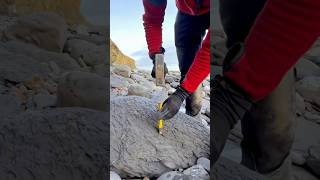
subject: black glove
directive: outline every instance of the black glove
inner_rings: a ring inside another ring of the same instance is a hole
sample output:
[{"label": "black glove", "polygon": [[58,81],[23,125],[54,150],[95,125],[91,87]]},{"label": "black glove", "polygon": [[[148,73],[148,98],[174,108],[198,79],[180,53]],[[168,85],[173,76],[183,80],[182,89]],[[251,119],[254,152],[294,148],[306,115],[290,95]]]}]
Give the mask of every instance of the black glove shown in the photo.
[{"label": "black glove", "polygon": [[[149,55],[149,56],[153,63],[153,68],[152,69],[151,76],[154,78],[156,78],[155,73],[155,54],[151,55]],[[168,70],[166,64],[167,63],[164,63],[164,75],[165,77],[168,72]],[[161,52],[158,54],[164,54],[165,52],[165,50],[162,46],[161,48]]]},{"label": "black glove", "polygon": [[163,106],[163,107],[160,112],[160,116],[159,119],[161,119],[165,120],[170,119],[173,117],[178,113],[181,106],[183,102],[189,95],[189,93],[181,87],[179,86],[173,94],[164,101]]}]

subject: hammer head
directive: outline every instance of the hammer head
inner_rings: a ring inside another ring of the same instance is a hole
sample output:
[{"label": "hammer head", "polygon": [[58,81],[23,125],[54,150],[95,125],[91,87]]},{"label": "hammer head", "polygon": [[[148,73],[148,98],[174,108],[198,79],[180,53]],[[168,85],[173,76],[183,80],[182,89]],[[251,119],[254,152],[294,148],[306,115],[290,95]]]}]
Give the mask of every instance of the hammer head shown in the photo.
[{"label": "hammer head", "polygon": [[164,55],[162,54],[156,54],[155,57],[155,68],[156,84],[158,86],[163,86],[165,85],[164,68]]}]

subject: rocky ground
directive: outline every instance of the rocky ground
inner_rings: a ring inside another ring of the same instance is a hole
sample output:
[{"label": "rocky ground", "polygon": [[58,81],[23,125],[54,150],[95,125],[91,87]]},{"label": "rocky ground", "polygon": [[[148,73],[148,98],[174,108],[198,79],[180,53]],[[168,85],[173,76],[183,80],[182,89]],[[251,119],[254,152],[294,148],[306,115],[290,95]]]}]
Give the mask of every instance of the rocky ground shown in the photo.
[{"label": "rocky ground", "polygon": [[108,72],[106,46],[108,42],[106,36],[107,31],[106,27],[102,27],[87,25],[68,25],[62,17],[52,13],[37,13],[27,16],[0,16],[0,127],[1,131],[0,144],[1,149],[0,158],[0,179],[107,179],[109,175],[108,171],[109,127],[107,107],[108,98],[107,91]]},{"label": "rocky ground", "polygon": [[[121,57],[121,60],[113,59],[109,70],[106,32],[106,28],[86,25],[68,25],[62,17],[50,13],[39,13],[27,16],[0,16],[0,144],[1,150],[0,163],[0,177],[6,179],[107,179],[109,175],[107,161],[111,162],[111,176],[115,179],[135,179],[150,178],[162,180],[174,179],[187,177],[196,170],[203,179],[208,179],[209,163],[208,156],[209,148],[210,102],[209,79],[203,82],[203,107],[199,116],[194,118],[185,115],[183,107],[177,116],[166,123],[164,136],[159,135],[155,127],[156,120],[154,116],[157,104],[173,93],[179,82],[179,72],[170,72],[166,78],[166,87],[155,87],[154,79],[150,76],[150,72],[136,69],[130,60],[115,48],[110,53],[116,53],[114,57]],[[319,139],[320,93],[319,80],[320,51],[318,42],[297,65],[297,130],[292,159],[297,179],[317,179],[319,175]],[[245,168],[237,163],[240,157],[239,144],[241,140],[241,127],[237,127],[232,133],[224,154],[214,169],[212,176],[216,179],[263,179],[262,176]],[[109,105],[108,94],[109,90],[111,99]],[[110,77],[110,90],[107,84]],[[109,137],[111,141],[110,147],[108,143]],[[106,121],[111,115],[111,121]]]}]

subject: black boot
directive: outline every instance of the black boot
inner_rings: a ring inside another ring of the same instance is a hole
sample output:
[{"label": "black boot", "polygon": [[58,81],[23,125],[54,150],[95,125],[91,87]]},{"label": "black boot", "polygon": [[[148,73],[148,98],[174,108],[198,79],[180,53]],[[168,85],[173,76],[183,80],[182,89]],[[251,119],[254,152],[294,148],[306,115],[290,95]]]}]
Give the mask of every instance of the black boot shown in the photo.
[{"label": "black boot", "polygon": [[186,98],[186,114],[193,117],[197,116],[201,110],[202,106],[202,85],[200,85],[196,91]]},{"label": "black boot", "polygon": [[[252,106],[252,101],[245,94],[241,89],[230,80],[224,77],[216,76],[211,82],[211,93],[210,91],[211,99],[211,108],[210,112],[211,122],[210,126],[211,132],[211,137],[210,141],[211,145],[211,160],[211,168],[217,160],[221,153],[223,149],[227,139],[230,131],[234,126]],[[237,44],[230,49],[227,54],[224,61],[223,70],[224,73],[228,71],[237,60],[241,57],[243,50],[243,44]]]}]

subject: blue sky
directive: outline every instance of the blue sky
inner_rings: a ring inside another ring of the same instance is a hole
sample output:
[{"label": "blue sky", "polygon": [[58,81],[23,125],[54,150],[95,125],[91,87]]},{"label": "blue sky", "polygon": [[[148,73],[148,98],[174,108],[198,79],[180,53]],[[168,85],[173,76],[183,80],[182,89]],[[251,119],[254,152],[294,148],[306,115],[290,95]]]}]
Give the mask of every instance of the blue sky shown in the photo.
[{"label": "blue sky", "polygon": [[[142,16],[144,12],[142,0],[110,0],[110,35],[111,39],[115,42],[122,52],[136,60],[135,61],[139,69],[151,69],[152,64],[148,57],[148,53],[142,19]],[[178,63],[175,50],[174,41],[174,23],[177,11],[174,1],[169,0],[167,5],[165,18],[163,26],[163,46],[166,50],[165,57],[165,61],[170,71],[171,70],[178,70]]]}]

